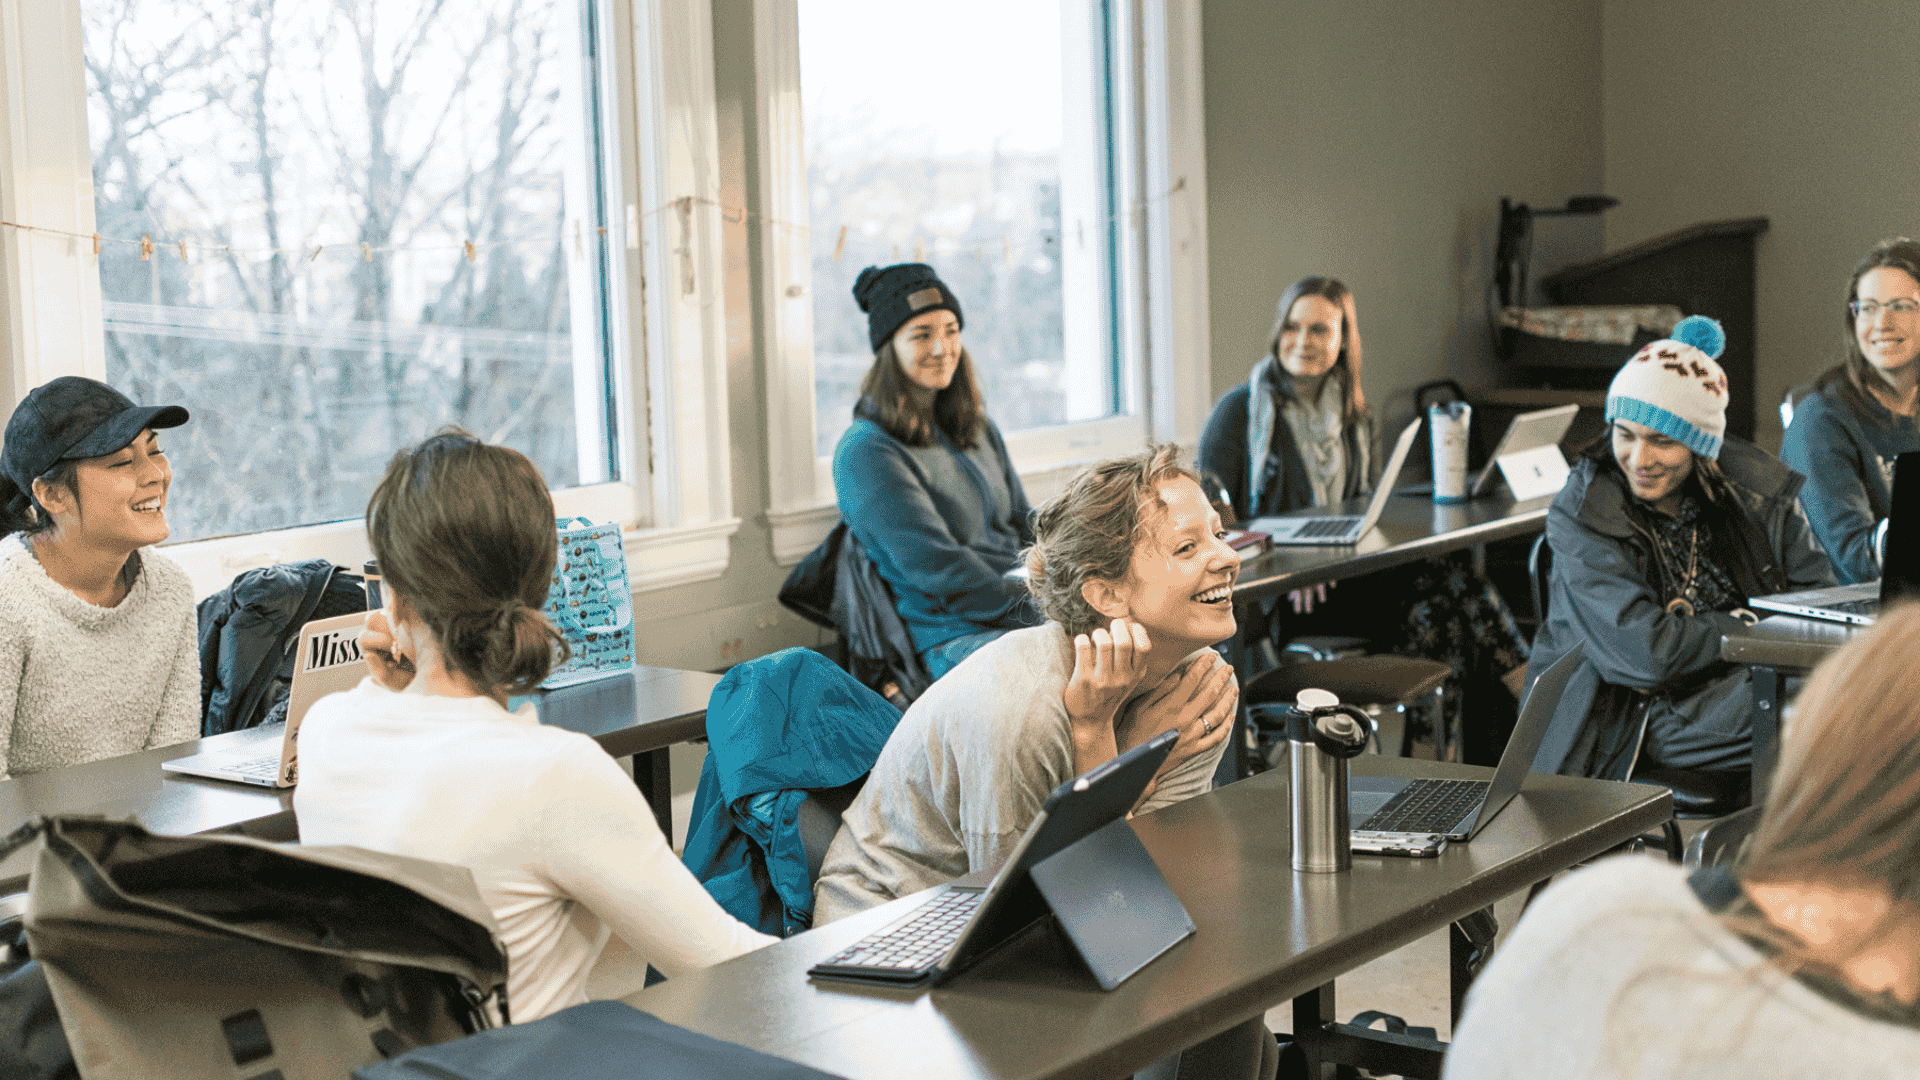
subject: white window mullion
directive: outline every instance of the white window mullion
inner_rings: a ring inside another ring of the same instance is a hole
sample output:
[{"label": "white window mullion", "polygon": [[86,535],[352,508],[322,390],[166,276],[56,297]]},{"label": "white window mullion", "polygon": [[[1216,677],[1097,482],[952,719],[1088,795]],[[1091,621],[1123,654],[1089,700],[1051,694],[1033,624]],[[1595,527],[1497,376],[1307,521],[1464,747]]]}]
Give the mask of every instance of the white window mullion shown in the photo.
[{"label": "white window mullion", "polygon": [[1195,445],[1211,405],[1205,190],[1206,186],[1200,6],[1181,0],[1142,0],[1141,43],[1143,157],[1149,309],[1150,431],[1153,439]]},{"label": "white window mullion", "polygon": [[[0,0],[0,220],[86,236],[94,231],[93,187],[86,121],[86,82],[78,0]],[[105,375],[99,274],[90,241],[0,226],[0,295],[4,295],[0,394],[9,408],[33,387],[63,374]]]}]

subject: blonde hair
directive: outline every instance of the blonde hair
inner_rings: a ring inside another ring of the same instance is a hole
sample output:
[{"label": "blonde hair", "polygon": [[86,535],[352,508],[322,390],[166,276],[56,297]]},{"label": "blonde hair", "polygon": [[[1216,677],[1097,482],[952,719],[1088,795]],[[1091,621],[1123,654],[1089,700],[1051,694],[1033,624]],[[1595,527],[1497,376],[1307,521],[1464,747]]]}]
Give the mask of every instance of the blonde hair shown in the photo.
[{"label": "blonde hair", "polygon": [[1177,445],[1149,446],[1140,453],[1102,461],[1085,468],[1071,480],[1063,492],[1040,507],[1034,518],[1035,542],[1025,553],[1029,591],[1042,614],[1063,626],[1069,635],[1089,632],[1104,619],[1084,598],[1084,585],[1093,580],[1121,581],[1127,576],[1146,505],[1159,503],[1158,486],[1168,479],[1181,476],[1199,483],[1197,475],[1180,464]]}]

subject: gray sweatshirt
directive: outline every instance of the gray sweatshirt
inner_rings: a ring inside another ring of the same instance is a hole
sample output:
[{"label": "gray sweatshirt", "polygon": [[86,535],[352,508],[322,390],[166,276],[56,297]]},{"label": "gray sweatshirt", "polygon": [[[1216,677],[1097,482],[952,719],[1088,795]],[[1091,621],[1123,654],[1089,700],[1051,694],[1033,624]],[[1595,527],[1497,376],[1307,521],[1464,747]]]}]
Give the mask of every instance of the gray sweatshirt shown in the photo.
[{"label": "gray sweatshirt", "polygon": [[142,567],[128,595],[116,607],[104,608],[86,602],[50,578],[16,532],[0,540],[0,778],[67,766],[187,741],[199,736],[200,694],[195,608],[190,581],[178,565],[151,548],[141,550]]},{"label": "gray sweatshirt", "polygon": [[[1074,776],[1072,739],[1063,694],[1074,667],[1071,641],[1057,623],[1013,631],[981,648],[917,699],[895,729],[827,853],[815,892],[815,926],[1003,862],[1054,788]],[[1223,745],[1182,763],[1162,779],[1143,813],[1208,791]],[[1144,689],[1122,711],[1123,728],[1129,711],[1147,695]]]},{"label": "gray sweatshirt", "polygon": [[1715,1080],[1881,1078],[1912,1073],[1920,1061],[1920,1031],[1863,1017],[1788,976],[1730,930],[1696,898],[1680,869],[1648,857],[1612,858],[1568,876],[1540,896],[1475,983],[1446,1061],[1446,1076],[1460,1080],[1554,1077],[1558,1080]]}]

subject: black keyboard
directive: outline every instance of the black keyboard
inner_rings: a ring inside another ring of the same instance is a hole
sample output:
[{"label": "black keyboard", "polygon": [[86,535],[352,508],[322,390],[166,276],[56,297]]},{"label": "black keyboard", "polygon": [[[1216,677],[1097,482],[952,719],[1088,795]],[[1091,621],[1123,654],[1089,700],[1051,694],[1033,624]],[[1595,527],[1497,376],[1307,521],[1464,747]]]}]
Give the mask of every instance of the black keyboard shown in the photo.
[{"label": "black keyboard", "polygon": [[1880,604],[1879,599],[1875,598],[1824,603],[1820,606],[1836,611],[1849,614],[1866,615],[1876,615]]},{"label": "black keyboard", "polygon": [[982,890],[950,889],[945,893],[914,912],[906,918],[855,944],[821,964],[820,969],[847,968],[876,975],[915,976],[927,973],[950,950],[985,894]]},{"label": "black keyboard", "polygon": [[1486,794],[1489,784],[1481,781],[1418,779],[1414,781],[1355,829],[1374,832],[1448,833]]},{"label": "black keyboard", "polygon": [[1313,518],[1295,531],[1294,535],[1298,537],[1319,537],[1341,535],[1351,532],[1358,519],[1350,517]]}]

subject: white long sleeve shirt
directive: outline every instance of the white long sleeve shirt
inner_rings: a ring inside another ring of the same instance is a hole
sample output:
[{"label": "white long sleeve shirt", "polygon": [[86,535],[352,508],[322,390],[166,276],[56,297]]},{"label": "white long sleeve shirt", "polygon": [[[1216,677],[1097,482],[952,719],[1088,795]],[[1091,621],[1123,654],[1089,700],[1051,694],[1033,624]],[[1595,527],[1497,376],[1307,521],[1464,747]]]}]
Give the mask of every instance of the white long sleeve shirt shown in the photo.
[{"label": "white long sleeve shirt", "polygon": [[509,998],[513,1020],[520,1023],[587,1000],[587,978],[611,931],[667,976],[720,962],[774,941],[726,914],[676,857],[633,782],[590,737],[541,725],[531,704],[511,714],[491,699],[391,692],[369,679],[352,691],[323,698],[310,709],[299,732],[300,781],[293,800],[303,843],[346,844],[469,867],[510,951]]}]

